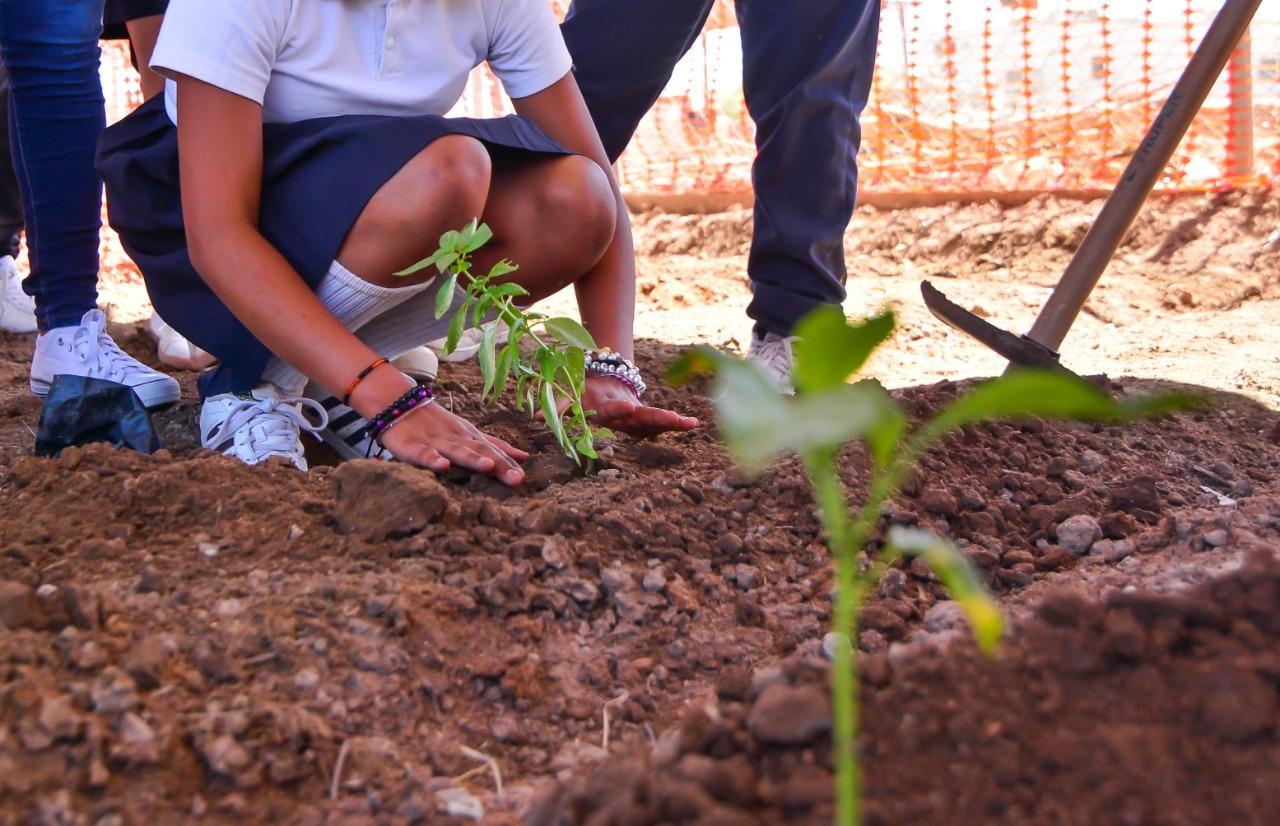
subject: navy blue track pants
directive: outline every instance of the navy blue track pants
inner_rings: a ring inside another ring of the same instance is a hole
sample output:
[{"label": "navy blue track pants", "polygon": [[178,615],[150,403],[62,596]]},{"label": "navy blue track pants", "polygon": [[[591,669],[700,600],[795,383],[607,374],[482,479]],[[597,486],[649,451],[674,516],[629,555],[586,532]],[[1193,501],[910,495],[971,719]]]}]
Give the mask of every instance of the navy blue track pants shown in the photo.
[{"label": "navy blue track pants", "polygon": [[[869,96],[879,23],[880,0],[736,0],[736,10],[742,38],[744,91],[748,112],[757,126],[757,157],[751,173],[755,192],[754,232],[748,268],[754,296],[748,311],[758,331],[788,335],[796,321],[818,304],[842,302],[846,275],[843,238],[854,208],[857,180],[855,157],[861,136],[859,118]],[[574,61],[574,73],[611,160],[626,148],[637,126],[669,80],[676,63],[696,41],[711,11],[713,0],[575,0],[561,28]]]}]

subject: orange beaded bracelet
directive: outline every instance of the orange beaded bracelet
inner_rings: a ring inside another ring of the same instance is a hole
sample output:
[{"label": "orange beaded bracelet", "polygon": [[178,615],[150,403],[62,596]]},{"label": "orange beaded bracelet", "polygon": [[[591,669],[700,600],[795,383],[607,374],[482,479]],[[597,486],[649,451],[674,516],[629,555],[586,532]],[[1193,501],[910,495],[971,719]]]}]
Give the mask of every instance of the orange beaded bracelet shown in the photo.
[{"label": "orange beaded bracelet", "polygon": [[380,366],[390,363],[388,358],[383,357],[379,357],[359,373],[346,388],[342,400],[343,405],[349,405],[350,397],[359,384],[371,373]]}]

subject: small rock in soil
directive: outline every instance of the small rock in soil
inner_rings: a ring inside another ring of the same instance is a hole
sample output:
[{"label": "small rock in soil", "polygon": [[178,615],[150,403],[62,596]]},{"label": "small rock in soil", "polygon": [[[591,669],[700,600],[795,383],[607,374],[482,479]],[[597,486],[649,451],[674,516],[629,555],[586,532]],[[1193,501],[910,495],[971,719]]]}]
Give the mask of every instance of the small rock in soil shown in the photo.
[{"label": "small rock in soil", "polygon": [[762,743],[784,746],[804,745],[827,733],[831,726],[831,716],[826,693],[815,685],[794,686],[774,685],[765,690],[751,708],[747,721],[749,731]]},{"label": "small rock in soil", "polygon": [[745,564],[737,564],[734,569],[734,580],[740,589],[747,590],[752,590],[760,586],[762,579],[762,575],[760,569],[756,566]]},{"label": "small rock in soil", "polygon": [[159,746],[153,729],[148,723],[135,713],[125,713],[121,721],[117,732],[118,738],[111,747],[111,755],[113,759],[135,766],[155,764],[159,759]]},{"label": "small rock in soil", "polygon": [[139,700],[134,679],[118,668],[110,667],[102,672],[92,685],[91,696],[94,710],[102,714],[112,714],[130,711],[138,705]]},{"label": "small rock in soil", "polygon": [[1102,530],[1097,520],[1093,517],[1086,514],[1078,514],[1068,518],[1057,526],[1057,534],[1058,544],[1065,549],[1079,555],[1087,554],[1094,543],[1102,537]]},{"label": "small rock in soil", "polygon": [[962,608],[956,601],[946,600],[934,604],[926,613],[924,619],[924,626],[927,631],[934,633],[961,626],[964,621],[964,612]]},{"label": "small rock in soil", "polygon": [[211,772],[226,777],[234,777],[248,767],[253,759],[247,750],[230,735],[203,738],[197,745],[197,750]]},{"label": "small rock in soil", "polygon": [[642,580],[642,586],[644,590],[653,593],[658,593],[662,591],[666,588],[667,582],[665,571],[661,565],[648,570],[645,574]]},{"label": "small rock in soil", "polygon": [[1203,540],[1206,546],[1213,548],[1219,548],[1225,546],[1229,541],[1229,534],[1225,529],[1217,528],[1204,533]]},{"label": "small rock in soil", "polygon": [[1080,470],[1087,474],[1093,474],[1098,472],[1104,466],[1106,461],[1104,456],[1096,451],[1092,450],[1087,450],[1081,456],[1079,464]]},{"label": "small rock in soil", "polygon": [[543,541],[540,553],[543,560],[555,570],[562,570],[573,563],[573,551],[567,539],[559,534],[552,534]]}]

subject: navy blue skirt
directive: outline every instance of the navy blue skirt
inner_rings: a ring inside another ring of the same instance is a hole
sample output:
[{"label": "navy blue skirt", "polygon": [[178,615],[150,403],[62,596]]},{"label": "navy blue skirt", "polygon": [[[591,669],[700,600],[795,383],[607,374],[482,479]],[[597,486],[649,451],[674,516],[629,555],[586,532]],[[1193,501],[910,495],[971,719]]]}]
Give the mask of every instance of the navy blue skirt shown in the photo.
[{"label": "navy blue skirt", "polygon": [[[354,115],[264,126],[264,166],[259,230],[313,289],[321,282],[356,220],[375,193],[409,161],[436,139],[451,134],[464,134],[482,141],[492,152],[526,152],[561,155],[572,154],[523,118],[469,119],[429,115],[406,117]],[[221,365],[200,381],[203,396],[255,387],[271,354],[217,297],[190,264],[182,216],[176,129],[166,114],[160,94],[105,132],[98,146],[97,167],[106,184],[109,222],[143,275],[151,301],[164,320],[189,340],[221,360]]]}]

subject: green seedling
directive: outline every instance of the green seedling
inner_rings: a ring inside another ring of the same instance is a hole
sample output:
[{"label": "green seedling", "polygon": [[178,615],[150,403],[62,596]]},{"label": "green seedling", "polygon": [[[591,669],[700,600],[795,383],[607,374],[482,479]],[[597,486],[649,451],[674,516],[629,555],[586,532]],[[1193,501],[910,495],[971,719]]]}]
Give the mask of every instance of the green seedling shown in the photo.
[{"label": "green seedling", "polygon": [[[809,478],[835,568],[834,645],[832,675],[833,740],[838,824],[849,826],[861,822],[861,771],[856,746],[859,724],[855,650],[861,604],[889,568],[913,557],[922,559],[963,609],[979,649],[993,655],[1004,630],[1001,612],[975,569],[950,541],[926,531],[891,528],[879,550],[864,558],[884,508],[920,457],[943,437],[959,428],[984,422],[1038,417],[1115,422],[1177,410],[1194,402],[1186,396],[1163,396],[1117,401],[1077,377],[1058,371],[1019,371],[979,384],[913,431],[906,416],[881,385],[872,380],[847,383],[894,330],[895,318],[890,311],[859,324],[850,324],[836,307],[823,307],[811,313],[798,325],[793,377],[798,393],[794,398],[782,395],[755,365],[707,347],[685,353],[668,375],[677,384],[696,374],[715,373],[714,394],[721,436],[738,462],[757,470],[786,455],[797,455]],[[867,496],[860,508],[853,509],[837,471],[840,452],[853,441],[864,443],[871,461]]]},{"label": "green seedling", "polygon": [[[461,300],[452,317],[446,339],[446,352],[452,354],[467,326],[480,327],[483,332],[477,359],[483,376],[483,399],[497,401],[514,378],[516,406],[532,416],[541,413],[565,453],[580,467],[597,458],[596,441],[613,435],[605,428],[592,428],[582,399],[585,387],[586,351],[597,348],[592,337],[580,323],[568,317],[550,317],[523,309],[517,301],[530,295],[521,285],[502,279],[519,269],[506,258],[493,265],[487,274],[477,275],[471,271],[472,255],[494,236],[488,226],[473,219],[466,227],[442,234],[436,253],[395,275],[407,276],[434,266],[445,279],[436,295],[435,318],[442,318],[452,309],[461,284]],[[494,320],[502,322],[509,329],[507,342],[499,348]],[[522,351],[521,344],[527,340],[533,344],[528,353]]]}]

